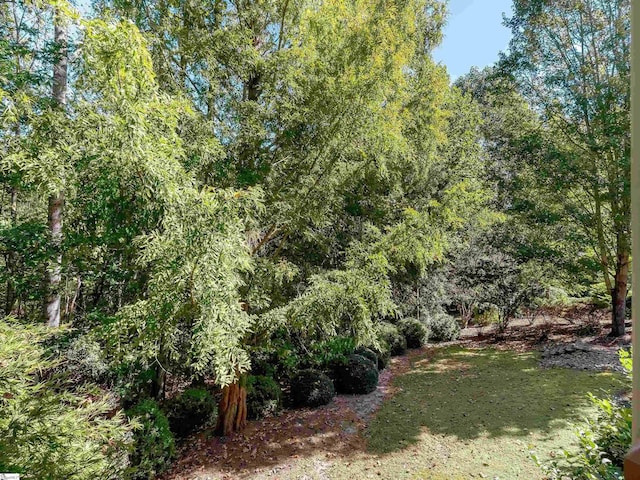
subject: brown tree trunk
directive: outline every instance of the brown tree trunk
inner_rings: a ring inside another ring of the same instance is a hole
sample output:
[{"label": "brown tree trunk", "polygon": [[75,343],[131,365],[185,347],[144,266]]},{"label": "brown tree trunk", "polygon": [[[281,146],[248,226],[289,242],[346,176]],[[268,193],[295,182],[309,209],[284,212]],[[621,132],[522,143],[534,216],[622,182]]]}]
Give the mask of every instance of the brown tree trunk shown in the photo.
[{"label": "brown tree trunk", "polygon": [[618,254],[616,267],[615,282],[612,292],[612,328],[611,335],[617,337],[625,334],[626,304],[629,264],[629,254],[626,252]]},{"label": "brown tree trunk", "polygon": [[217,424],[215,430],[216,435],[227,436],[233,433],[243,430],[247,423],[246,388],[246,377],[242,376],[234,383],[223,388],[222,398],[219,404]]},{"label": "brown tree trunk", "polygon": [[[56,327],[60,325],[60,291],[62,264],[62,252],[61,248],[62,238],[62,211],[64,203],[64,194],[60,192],[50,196],[48,202],[48,222],[51,248],[52,253],[47,270],[46,279],[46,295],[44,309],[46,324],[51,327]],[[57,107],[63,109],[66,103],[67,75],[68,54],[67,49],[67,34],[64,17],[56,10],[55,15],[54,40],[57,47],[56,58],[53,67],[52,97]]]}]

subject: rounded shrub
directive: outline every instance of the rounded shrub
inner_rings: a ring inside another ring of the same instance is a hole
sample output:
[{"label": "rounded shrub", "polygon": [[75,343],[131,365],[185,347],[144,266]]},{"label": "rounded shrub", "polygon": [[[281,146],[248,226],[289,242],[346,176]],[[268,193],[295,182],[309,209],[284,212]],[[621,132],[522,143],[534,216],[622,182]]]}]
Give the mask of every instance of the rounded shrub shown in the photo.
[{"label": "rounded shrub", "polygon": [[460,327],[457,321],[451,316],[443,313],[434,315],[428,319],[427,324],[429,331],[429,340],[434,342],[449,341],[457,339],[460,334]]},{"label": "rounded shrub", "polygon": [[405,338],[396,326],[385,322],[380,324],[379,330],[380,334],[380,340],[384,341],[389,347],[390,356],[396,356],[404,354],[407,348],[407,343]]},{"label": "rounded shrub", "polygon": [[185,437],[202,427],[208,424],[216,418],[217,410],[217,403],[209,391],[204,388],[188,388],[180,395],[167,403],[167,414],[171,431],[178,437]]},{"label": "rounded shrub", "polygon": [[141,426],[134,432],[134,447],[130,457],[132,470],[131,478],[138,480],[154,478],[168,467],[175,454],[175,443],[173,435],[170,429],[168,419],[154,400],[146,399],[127,411],[128,418],[135,419]]},{"label": "rounded shrub", "polygon": [[378,370],[382,370],[386,368],[391,358],[390,347],[384,340],[379,341],[380,347],[372,349],[377,357],[377,362]]},{"label": "rounded shrub", "polygon": [[280,410],[282,406],[282,391],[279,385],[273,378],[266,376],[249,376],[247,379],[247,414],[250,419],[258,419],[277,414]]},{"label": "rounded shrub", "polygon": [[361,346],[360,346],[352,353],[359,355],[360,355],[370,360],[374,363],[374,365],[378,366],[378,355],[371,349],[367,347]]},{"label": "rounded shrub", "polygon": [[423,346],[427,339],[428,331],[424,324],[420,321],[414,318],[407,318],[402,320],[398,324],[398,328],[401,334],[405,337],[408,348],[419,348]]},{"label": "rounded shrub", "polygon": [[367,358],[357,354],[353,354],[348,357],[348,363],[336,370],[336,388],[340,393],[361,394],[370,393],[376,389],[378,382],[378,372],[377,365]]},{"label": "rounded shrub", "polygon": [[291,389],[292,401],[294,406],[301,406],[316,407],[330,403],[335,395],[335,390],[333,382],[328,376],[320,371],[311,369],[306,369],[298,372],[291,380]]}]

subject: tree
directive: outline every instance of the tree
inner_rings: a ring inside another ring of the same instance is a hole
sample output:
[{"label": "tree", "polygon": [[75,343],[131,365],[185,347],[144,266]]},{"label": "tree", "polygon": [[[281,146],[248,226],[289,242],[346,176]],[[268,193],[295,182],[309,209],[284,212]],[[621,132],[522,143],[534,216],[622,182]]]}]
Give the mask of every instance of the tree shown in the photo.
[{"label": "tree", "polygon": [[[48,222],[50,238],[50,247],[52,259],[49,265],[46,279],[47,287],[47,294],[44,305],[45,316],[47,325],[51,327],[58,327],[60,323],[60,303],[61,299],[60,288],[62,273],[62,236],[64,192],[60,191],[52,194],[48,200]],[[61,9],[56,7],[54,14],[54,39],[56,51],[53,65],[52,88],[53,107],[64,112],[66,104],[67,91],[68,45],[66,19]]]},{"label": "tree", "polygon": [[574,0],[559,2],[547,0],[515,0],[513,17],[505,21],[513,33],[509,54],[501,60],[501,69],[513,77],[527,100],[542,116],[544,125],[557,136],[540,165],[545,169],[547,187],[563,192],[565,210],[594,242],[593,247],[598,259],[604,280],[612,296],[612,336],[624,335],[625,309],[629,268],[630,236],[630,126],[629,110],[630,88],[630,1]]}]

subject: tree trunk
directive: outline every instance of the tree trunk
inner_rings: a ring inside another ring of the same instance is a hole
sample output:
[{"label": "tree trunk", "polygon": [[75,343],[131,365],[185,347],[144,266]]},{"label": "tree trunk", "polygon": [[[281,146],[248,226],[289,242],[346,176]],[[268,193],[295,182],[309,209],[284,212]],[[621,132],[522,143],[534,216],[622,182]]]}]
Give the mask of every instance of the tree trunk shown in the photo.
[{"label": "tree trunk", "polygon": [[219,404],[217,424],[215,430],[216,435],[227,436],[233,433],[243,430],[247,423],[246,388],[246,377],[243,375],[234,383],[223,388],[222,398]]},{"label": "tree trunk", "polygon": [[[11,249],[8,254],[7,262],[6,266],[8,277],[6,288],[5,307],[5,314],[8,315],[12,314],[16,294],[13,276],[15,273],[17,262],[17,253],[15,249]],[[10,191],[10,204],[11,224],[14,228],[17,224],[17,187],[12,187]]]},{"label": "tree trunk", "polygon": [[[64,195],[61,191],[50,196],[48,202],[48,221],[51,249],[52,253],[46,276],[46,295],[44,307],[46,324],[51,327],[56,327],[60,325],[60,289],[62,265],[62,211],[64,203]],[[56,58],[53,67],[52,97],[57,107],[63,110],[66,103],[67,73],[68,54],[67,49],[67,36],[65,20],[57,9],[55,15],[54,40],[57,47]]]},{"label": "tree trunk", "polygon": [[612,328],[611,335],[617,337],[625,334],[626,304],[629,264],[629,254],[626,252],[618,254],[615,277],[615,284],[612,290]]},{"label": "tree trunk", "polygon": [[47,274],[47,295],[45,301],[45,313],[47,326],[56,327],[60,326],[60,309],[61,297],[60,293],[62,257],[61,247],[62,235],[62,210],[64,199],[63,194],[60,194],[49,197],[48,216],[48,221],[50,237],[50,242],[52,249],[52,257],[49,263]]}]

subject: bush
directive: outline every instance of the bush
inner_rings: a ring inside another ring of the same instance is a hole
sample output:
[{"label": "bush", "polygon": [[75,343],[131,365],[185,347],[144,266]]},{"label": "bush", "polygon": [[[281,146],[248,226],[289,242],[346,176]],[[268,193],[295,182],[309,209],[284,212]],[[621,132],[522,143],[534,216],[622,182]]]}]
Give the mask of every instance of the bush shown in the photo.
[{"label": "bush", "polygon": [[133,479],[151,479],[166,469],[175,455],[175,444],[173,435],[170,429],[168,419],[154,400],[148,399],[141,402],[127,412],[129,418],[134,419],[141,425],[135,432],[135,439],[134,450],[131,456]]},{"label": "bush", "polygon": [[109,366],[105,358],[103,347],[97,342],[88,338],[86,335],[82,335],[72,341],[64,353],[67,360],[66,368],[73,377],[75,377],[77,383],[82,383],[88,381],[99,383],[103,382],[108,379],[109,370]]},{"label": "bush", "polygon": [[423,346],[427,339],[428,333],[427,329],[421,321],[413,318],[402,319],[398,324],[398,327],[401,334],[405,337],[408,348],[419,348]]},{"label": "bush", "polygon": [[328,376],[318,370],[306,369],[299,372],[292,378],[291,385],[291,393],[294,406],[301,406],[316,407],[330,403],[335,395],[335,390],[333,382]]},{"label": "bush", "polygon": [[79,387],[73,384],[60,363],[44,347],[44,342],[54,343],[63,329],[48,329],[42,326],[24,326],[7,317],[0,322],[0,472],[19,473],[24,480],[54,479],[91,480],[97,478],[108,480],[121,479],[128,464],[128,453],[132,440],[131,426],[127,422],[112,396],[108,392],[89,384]]},{"label": "bush", "polygon": [[354,352],[354,354],[360,355],[370,360],[379,368],[379,366],[378,355],[371,349],[363,346],[359,346]]},{"label": "bush", "polygon": [[451,316],[443,313],[443,314],[434,315],[427,320],[427,327],[429,331],[429,340],[434,342],[449,341],[457,339],[460,334],[460,327],[456,320]]},{"label": "bush", "polygon": [[401,334],[396,326],[389,323],[384,322],[379,325],[379,339],[388,345],[390,354],[392,356],[396,356],[404,354],[407,348],[406,338]]},{"label": "bush", "polygon": [[277,414],[281,410],[282,402],[282,391],[279,385],[273,378],[266,376],[249,376],[247,380],[247,411],[249,419],[258,419]]},{"label": "bush", "polygon": [[180,395],[167,403],[167,414],[171,431],[177,437],[185,437],[199,429],[199,428],[208,424],[216,418],[217,410],[217,405],[215,400],[209,391],[204,388],[189,388]]},{"label": "bush", "polygon": [[485,305],[487,306],[477,307],[474,309],[473,316],[474,323],[479,326],[485,326],[498,323],[500,320],[499,315],[499,311],[497,307],[493,305]]},{"label": "bush", "polygon": [[346,337],[338,336],[322,342],[317,343],[311,346],[311,355],[308,362],[310,368],[326,371],[332,371],[336,366],[345,364],[348,356],[354,352],[355,346],[355,340],[350,337]]},{"label": "bush", "polygon": [[389,362],[391,357],[390,348],[384,341],[380,341],[380,347],[372,349],[377,356],[377,362],[378,370],[382,370],[386,368]]},{"label": "bush", "polygon": [[267,346],[254,349],[251,353],[251,373],[256,376],[268,376],[278,380],[283,380],[290,379],[300,368],[301,359],[293,344],[289,340],[277,337],[270,340]]},{"label": "bush", "polygon": [[348,357],[348,363],[336,369],[336,388],[340,393],[359,394],[364,394],[372,392],[376,389],[378,382],[378,372],[377,365],[367,358],[357,354],[353,354]]}]

